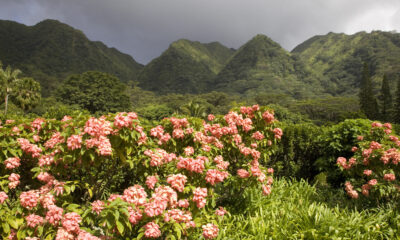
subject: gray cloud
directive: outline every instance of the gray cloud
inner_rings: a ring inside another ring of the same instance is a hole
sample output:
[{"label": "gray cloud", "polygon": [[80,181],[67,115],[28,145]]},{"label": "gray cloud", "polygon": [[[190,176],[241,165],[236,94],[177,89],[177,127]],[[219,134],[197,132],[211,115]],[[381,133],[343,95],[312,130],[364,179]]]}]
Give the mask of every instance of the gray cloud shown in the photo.
[{"label": "gray cloud", "polygon": [[237,48],[258,33],[266,34],[285,48],[290,50],[298,44],[314,35],[331,32],[344,32],[350,34],[358,31],[385,30],[400,30],[400,1],[396,0],[377,1],[373,0],[225,0],[51,0],[0,0],[0,19],[14,20],[28,25],[32,25],[46,18],[57,19],[83,31],[92,40],[99,40],[133,56],[138,62],[145,63],[158,56],[175,40],[182,38],[204,42],[218,41],[229,47]]}]

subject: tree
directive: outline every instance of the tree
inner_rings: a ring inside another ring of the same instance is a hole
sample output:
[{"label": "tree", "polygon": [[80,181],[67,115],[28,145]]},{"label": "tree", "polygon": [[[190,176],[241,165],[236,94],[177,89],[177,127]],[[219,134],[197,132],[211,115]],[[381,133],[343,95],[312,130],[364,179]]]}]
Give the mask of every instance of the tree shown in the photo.
[{"label": "tree", "polygon": [[399,77],[397,85],[396,98],[395,110],[394,113],[395,111],[395,115],[394,118],[395,116],[394,122],[399,123],[400,123],[400,79]]},{"label": "tree", "polygon": [[382,110],[381,114],[383,122],[384,121],[391,121],[391,117],[393,108],[393,102],[389,84],[386,74],[383,77],[381,92],[382,102]]},{"label": "tree", "polygon": [[379,110],[378,112],[378,107],[377,100],[373,94],[372,83],[367,63],[364,63],[360,87],[359,96],[360,107],[361,109],[366,115],[369,119],[376,119],[378,116]]},{"label": "tree", "polygon": [[12,92],[17,90],[13,87],[13,83],[18,80],[18,75],[22,72],[18,69],[14,69],[13,71],[9,65],[5,70],[4,70],[0,61],[0,81],[1,85],[0,86],[1,90],[1,94],[4,96],[5,100],[5,108],[4,113],[6,116],[7,112],[9,96]]},{"label": "tree", "polygon": [[83,108],[88,110],[92,113],[100,112],[98,113],[125,111],[129,110],[131,106],[128,94],[126,93],[127,89],[126,85],[121,82],[118,78],[109,74],[95,71],[90,71],[82,74],[77,74],[69,76],[60,86],[56,91],[55,94],[56,99],[66,104],[76,104]]}]

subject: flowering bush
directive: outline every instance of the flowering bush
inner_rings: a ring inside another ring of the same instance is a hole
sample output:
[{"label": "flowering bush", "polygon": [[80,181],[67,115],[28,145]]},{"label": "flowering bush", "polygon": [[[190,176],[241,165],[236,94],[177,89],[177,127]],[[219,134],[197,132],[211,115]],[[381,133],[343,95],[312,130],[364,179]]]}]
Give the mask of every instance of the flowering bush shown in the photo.
[{"label": "flowering bush", "polygon": [[345,184],[345,189],[348,195],[352,198],[360,198],[360,193],[366,197],[376,198],[377,200],[392,199],[399,196],[400,189],[398,175],[400,169],[399,165],[400,159],[400,152],[399,150],[400,142],[398,137],[392,134],[392,127],[390,123],[382,124],[378,122],[373,122],[369,133],[363,136],[358,136],[358,145],[351,148],[355,155],[348,159],[340,156],[337,160],[337,165],[348,175],[348,180]]},{"label": "flowering bush", "polygon": [[233,198],[230,190],[237,189],[236,193],[251,185],[258,185],[265,196],[271,193],[273,170],[264,167],[283,133],[277,126],[273,111],[256,105],[252,107],[242,107],[223,116],[209,116],[207,121],[194,118],[166,118],[156,126],[150,126],[140,121],[135,113],[120,113],[97,118],[80,115],[74,118],[66,116],[61,121],[39,118],[32,121],[18,119],[5,122],[0,128],[0,165],[0,231],[3,238],[16,239],[120,239],[129,237],[178,239],[193,233],[201,233],[205,239],[216,238],[226,210],[220,204],[224,198]]}]

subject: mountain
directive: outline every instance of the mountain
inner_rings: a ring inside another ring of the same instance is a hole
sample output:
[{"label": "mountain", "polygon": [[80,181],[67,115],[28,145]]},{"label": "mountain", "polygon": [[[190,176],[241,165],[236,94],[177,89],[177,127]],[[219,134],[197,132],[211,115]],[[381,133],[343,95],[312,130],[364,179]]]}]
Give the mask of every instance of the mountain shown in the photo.
[{"label": "mountain", "polygon": [[235,51],[228,48],[217,42],[205,44],[191,41],[185,39],[181,39],[171,44],[167,50],[163,52],[161,56],[151,61],[142,71],[138,78],[140,87],[146,90],[154,91],[161,94],[170,93],[200,93],[208,91],[212,83],[212,81]]},{"label": "mountain", "polygon": [[114,48],[109,48],[101,42],[91,41],[80,31],[58,21],[54,20],[45,20],[33,26],[26,26],[17,22],[0,20],[0,60],[5,65],[10,65],[14,68],[18,68],[22,71],[24,75],[33,77],[41,83],[43,96],[47,96],[52,90],[56,88],[61,81],[71,74],[85,72],[91,70],[95,70],[109,73],[118,77],[121,81],[126,82],[136,79],[143,66],[135,61],[131,56],[120,52]]},{"label": "mountain", "polygon": [[307,40],[292,50],[292,54],[303,61],[308,71],[312,72],[321,82],[326,91],[334,95],[353,95],[358,92],[363,64],[365,61],[369,66],[376,93],[380,90],[383,74],[387,74],[392,89],[394,89],[400,76],[400,34],[392,32],[373,31],[372,33],[360,32],[352,35],[348,35],[341,33],[329,33],[325,35],[315,36]]},{"label": "mountain", "polygon": [[315,78],[308,72],[302,62],[297,59],[284,49],[280,45],[264,35],[259,34],[242,46],[219,73],[215,79],[214,84],[217,90],[226,92],[243,94],[247,96],[254,96],[261,93],[266,94],[272,93],[289,95],[296,98],[304,98],[323,94],[323,89]]}]

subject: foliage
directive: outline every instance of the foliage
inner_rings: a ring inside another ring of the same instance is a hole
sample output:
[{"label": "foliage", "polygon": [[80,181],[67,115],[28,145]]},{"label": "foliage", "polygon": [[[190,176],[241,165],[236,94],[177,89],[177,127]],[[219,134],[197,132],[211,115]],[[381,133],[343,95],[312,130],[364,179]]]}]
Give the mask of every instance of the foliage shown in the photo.
[{"label": "foliage", "polygon": [[100,72],[91,71],[80,74],[72,75],[67,78],[57,90],[56,95],[57,100],[66,104],[74,105],[75,104],[79,105],[81,108],[86,109],[92,113],[100,112],[101,113],[129,110],[130,106],[129,97],[126,92],[126,86],[115,77],[109,74]]},{"label": "foliage", "polygon": [[178,239],[199,232],[202,225],[204,236],[209,239],[217,237],[219,226],[223,227],[225,210],[217,207],[240,195],[249,187],[256,187],[266,195],[270,194],[273,170],[265,167],[282,134],[282,130],[278,128],[271,109],[255,107],[242,107],[224,116],[208,116],[208,123],[196,118],[165,118],[158,126],[142,124],[135,113],[125,113],[111,114],[97,118],[81,114],[73,118],[67,116],[60,120],[39,118],[32,120],[20,118],[6,121],[0,130],[0,170],[1,180],[0,205],[2,213],[0,217],[0,234],[4,238],[15,233],[18,239],[33,237],[52,239],[63,234],[84,239],[94,236],[116,239],[129,239],[157,238]]},{"label": "foliage", "polygon": [[271,166],[276,170],[275,172],[277,176],[281,176],[292,177],[298,179],[303,179],[312,180],[318,172],[314,165],[316,160],[324,154],[317,138],[321,134],[322,128],[312,124],[294,124],[290,123],[288,124],[282,124],[281,127],[285,134],[282,136],[281,143],[278,147],[278,149],[271,157]]},{"label": "foliage", "polygon": [[241,209],[241,214],[231,214],[225,220],[225,224],[220,230],[220,239],[247,239],[251,240],[264,239],[330,239],[396,239],[400,237],[400,231],[398,209],[391,205],[375,209],[363,210],[354,206],[355,202],[348,199],[341,191],[329,189],[321,189],[316,186],[312,186],[306,181],[302,180],[298,181],[286,179],[279,179],[274,182],[274,190],[268,198],[263,197],[256,189],[249,189],[245,192],[246,200]]},{"label": "foliage", "polygon": [[0,23],[0,59],[7,65],[21,69],[25,76],[33,77],[41,83],[43,96],[48,97],[58,86],[63,79],[72,74],[77,74],[94,70],[106,72],[115,75],[123,81],[127,82],[135,79],[143,66],[135,61],[131,56],[124,54],[113,48],[109,48],[100,42],[90,41],[82,32],[55,20],[45,20],[33,26],[27,26],[11,21],[2,21]]},{"label": "foliage", "polygon": [[233,51],[218,43],[202,44],[198,42],[192,42],[184,39],[172,43],[166,51],[159,57],[151,61],[143,70],[140,74],[138,80],[141,88],[163,94],[170,93],[192,93],[197,94],[205,92],[212,88],[211,81],[219,71],[233,52]]},{"label": "foliage", "polygon": [[382,104],[381,111],[381,119],[386,122],[392,121],[393,117],[393,100],[392,95],[390,89],[389,82],[386,75],[383,76],[381,91],[381,100]]},{"label": "foliage", "polygon": [[364,196],[374,198],[379,202],[381,201],[397,199],[400,196],[399,191],[399,180],[397,175],[399,171],[398,164],[400,160],[400,155],[399,148],[400,142],[397,136],[391,134],[391,123],[382,124],[378,122],[372,122],[370,131],[365,134],[358,137],[359,140],[352,150],[355,154],[348,160],[340,156],[337,160],[340,169],[344,171],[348,180],[345,185],[347,194],[353,198],[358,198],[360,191]]},{"label": "foliage", "polygon": [[363,119],[356,119],[352,120],[346,120],[336,125],[328,127],[322,129],[321,133],[318,137],[318,141],[320,145],[320,149],[321,155],[314,164],[318,172],[322,172],[326,174],[327,180],[328,183],[335,187],[339,187],[344,181],[344,176],[335,165],[337,158],[341,156],[348,158],[353,155],[352,148],[358,142],[357,137],[361,135],[366,135],[370,129],[370,121]]},{"label": "foliage", "polygon": [[23,110],[26,112],[31,110],[40,103],[41,99],[41,95],[40,90],[41,88],[39,83],[33,79],[24,77],[14,82],[13,87],[15,90],[10,94],[10,98],[12,102],[13,102]]},{"label": "foliage", "polygon": [[377,100],[374,95],[369,70],[367,63],[364,63],[364,67],[363,68],[361,81],[359,95],[360,108],[365,114],[369,119],[377,119],[379,114],[377,102]]},{"label": "foliage", "polygon": [[328,125],[331,123],[337,123],[345,120],[346,119],[365,118],[365,114],[361,112],[357,99],[349,97],[328,97],[330,98],[304,100],[295,102],[288,105],[288,109],[292,112],[297,113],[304,115],[310,119],[316,124],[321,125]]}]

